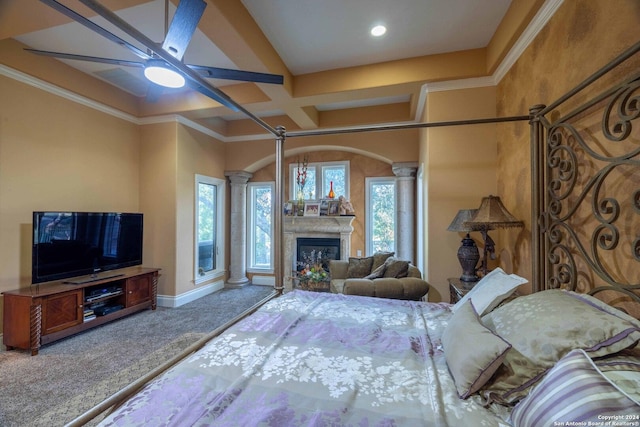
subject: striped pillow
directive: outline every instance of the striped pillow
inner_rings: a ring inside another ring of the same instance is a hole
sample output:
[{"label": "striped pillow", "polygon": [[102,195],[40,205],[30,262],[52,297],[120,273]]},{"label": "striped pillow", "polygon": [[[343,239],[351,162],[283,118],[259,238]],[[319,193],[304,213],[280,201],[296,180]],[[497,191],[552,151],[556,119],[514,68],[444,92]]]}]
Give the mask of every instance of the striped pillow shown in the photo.
[{"label": "striped pillow", "polygon": [[[640,413],[640,404],[614,384],[610,382],[594,364],[584,350],[573,350],[560,360],[533,389],[529,395],[516,405],[511,414],[511,424],[516,427],[528,427],[565,425],[569,422],[577,423],[582,422],[605,423],[612,420],[639,421]],[[635,417],[630,419],[624,415]]]}]

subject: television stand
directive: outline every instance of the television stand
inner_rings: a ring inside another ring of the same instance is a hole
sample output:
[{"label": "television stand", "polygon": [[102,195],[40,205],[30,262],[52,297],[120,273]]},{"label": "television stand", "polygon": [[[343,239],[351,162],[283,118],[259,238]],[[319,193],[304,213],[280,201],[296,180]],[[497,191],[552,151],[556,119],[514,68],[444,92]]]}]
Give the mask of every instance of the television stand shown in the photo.
[{"label": "television stand", "polygon": [[156,309],[159,268],[132,267],[128,269],[117,271],[115,276],[98,278],[93,281],[75,284],[66,283],[61,281],[38,284],[2,293],[4,299],[3,322],[3,342],[8,350],[19,349],[30,350],[32,355],[37,355],[41,346],[148,308]]},{"label": "television stand", "polygon": [[121,277],[125,274],[119,273],[121,274],[114,274],[98,276],[99,275],[93,275],[87,278],[80,279],[74,280],[67,280],[62,283],[66,284],[70,284],[79,285],[104,280],[120,277]]}]

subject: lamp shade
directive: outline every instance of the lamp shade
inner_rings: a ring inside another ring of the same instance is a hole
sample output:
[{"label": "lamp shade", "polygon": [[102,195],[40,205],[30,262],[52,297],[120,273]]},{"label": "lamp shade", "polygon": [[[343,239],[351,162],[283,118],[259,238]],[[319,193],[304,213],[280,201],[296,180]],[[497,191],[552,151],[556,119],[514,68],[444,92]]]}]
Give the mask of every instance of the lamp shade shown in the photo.
[{"label": "lamp shade", "polygon": [[464,227],[470,227],[471,230],[485,230],[501,228],[524,227],[523,221],[518,220],[506,209],[501,201],[500,197],[491,195],[483,198],[479,208],[473,217],[464,223]]},{"label": "lamp shade", "polygon": [[465,222],[471,220],[477,211],[477,209],[463,209],[458,211],[456,215],[450,225],[448,226],[447,231],[458,232],[467,232],[474,230],[470,227],[465,225]]}]

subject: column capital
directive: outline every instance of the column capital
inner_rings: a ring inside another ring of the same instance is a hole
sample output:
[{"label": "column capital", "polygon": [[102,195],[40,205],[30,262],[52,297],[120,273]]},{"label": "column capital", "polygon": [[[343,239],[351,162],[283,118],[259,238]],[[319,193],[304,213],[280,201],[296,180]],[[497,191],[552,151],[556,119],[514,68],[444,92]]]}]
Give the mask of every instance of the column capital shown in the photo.
[{"label": "column capital", "polygon": [[225,176],[229,178],[229,181],[233,184],[247,184],[248,180],[254,175],[252,173],[240,170],[234,171],[224,171]]},{"label": "column capital", "polygon": [[416,172],[418,168],[418,162],[397,162],[392,164],[392,170],[394,174],[398,177],[415,177]]}]

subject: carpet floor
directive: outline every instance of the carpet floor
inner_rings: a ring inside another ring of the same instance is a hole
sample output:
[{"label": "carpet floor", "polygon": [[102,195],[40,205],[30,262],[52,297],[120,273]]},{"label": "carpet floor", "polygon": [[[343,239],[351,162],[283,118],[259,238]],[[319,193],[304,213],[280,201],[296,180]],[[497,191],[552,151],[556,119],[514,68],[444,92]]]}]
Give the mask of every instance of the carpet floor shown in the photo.
[{"label": "carpet floor", "polygon": [[10,427],[29,426],[63,426],[103,400],[176,355],[209,333],[245,311],[272,293],[273,287],[249,285],[241,288],[223,289],[177,308],[158,307],[156,311],[146,310],[42,347],[36,357],[25,351],[0,351],[0,426]]}]

